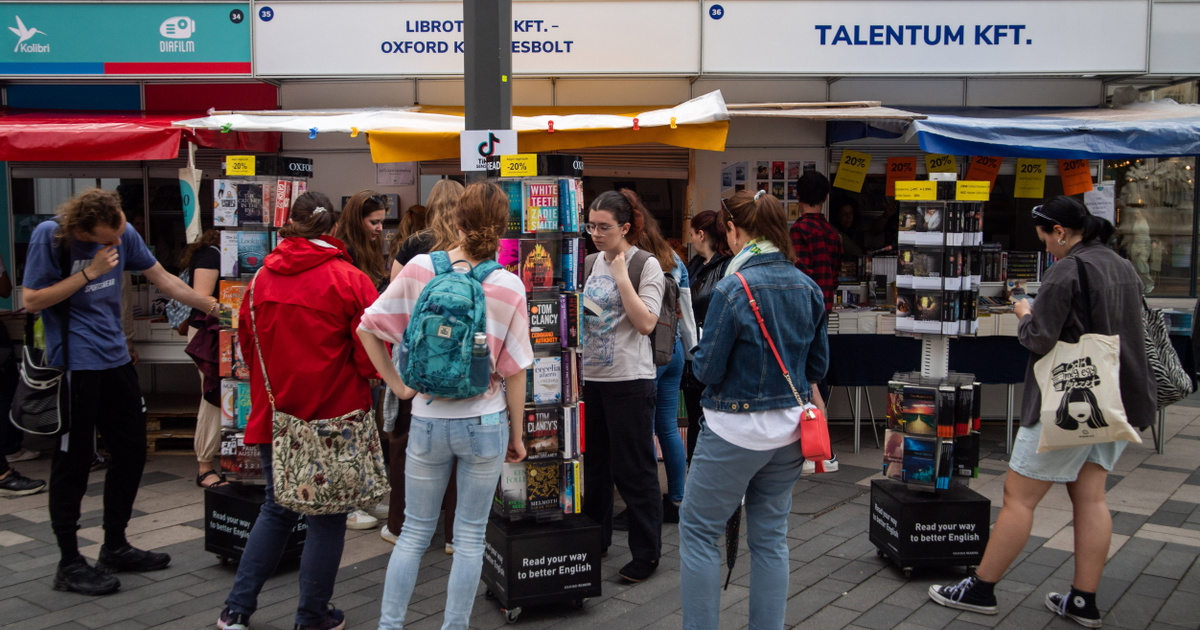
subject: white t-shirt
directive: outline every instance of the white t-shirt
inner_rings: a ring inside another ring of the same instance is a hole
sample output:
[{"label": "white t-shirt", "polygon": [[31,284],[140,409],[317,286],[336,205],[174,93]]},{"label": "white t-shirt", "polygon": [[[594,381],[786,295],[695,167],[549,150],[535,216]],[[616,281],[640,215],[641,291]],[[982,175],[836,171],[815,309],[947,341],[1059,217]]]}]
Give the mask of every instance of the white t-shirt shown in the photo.
[{"label": "white t-shirt", "polygon": [[797,405],[789,408],[739,413],[733,413],[704,408],[705,426],[723,439],[735,445],[748,450],[759,451],[773,450],[800,440],[800,431],[799,418],[803,407]]},{"label": "white t-shirt", "polygon": [[[597,257],[583,292],[585,307],[594,304],[601,312],[594,314],[586,307],[584,311],[583,376],[585,380],[600,382],[614,382],[641,379],[655,379],[656,371],[648,336],[641,334],[628,319],[616,281],[612,275],[610,266],[602,252]],[[651,257],[645,261],[637,294],[652,314],[659,312],[665,284],[663,271],[657,259]],[[627,263],[638,249],[631,246],[625,255]]]}]

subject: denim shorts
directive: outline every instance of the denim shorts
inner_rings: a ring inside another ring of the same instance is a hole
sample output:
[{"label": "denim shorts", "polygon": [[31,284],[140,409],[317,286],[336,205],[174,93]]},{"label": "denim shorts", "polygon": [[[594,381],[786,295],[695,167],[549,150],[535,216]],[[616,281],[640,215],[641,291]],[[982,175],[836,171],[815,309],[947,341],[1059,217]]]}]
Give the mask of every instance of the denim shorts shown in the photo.
[{"label": "denim shorts", "polygon": [[1010,468],[1023,476],[1038,480],[1056,482],[1071,482],[1075,481],[1082,466],[1087,462],[1098,464],[1110,473],[1128,443],[1128,441],[1117,441],[1055,450],[1042,453],[1037,453],[1041,430],[1041,422],[1031,427],[1019,427],[1010,461]]}]

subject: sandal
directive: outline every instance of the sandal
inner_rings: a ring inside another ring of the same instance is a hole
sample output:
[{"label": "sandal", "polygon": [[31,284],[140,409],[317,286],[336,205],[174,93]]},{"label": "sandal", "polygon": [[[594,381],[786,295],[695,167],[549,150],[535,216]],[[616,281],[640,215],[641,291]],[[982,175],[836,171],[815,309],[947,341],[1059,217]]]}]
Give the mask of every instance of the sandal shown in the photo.
[{"label": "sandal", "polygon": [[[196,480],[196,485],[201,488],[209,488],[229,484],[224,475],[213,470],[209,470],[202,474],[197,475]],[[219,481],[206,485],[202,482],[210,476],[217,476]]]}]

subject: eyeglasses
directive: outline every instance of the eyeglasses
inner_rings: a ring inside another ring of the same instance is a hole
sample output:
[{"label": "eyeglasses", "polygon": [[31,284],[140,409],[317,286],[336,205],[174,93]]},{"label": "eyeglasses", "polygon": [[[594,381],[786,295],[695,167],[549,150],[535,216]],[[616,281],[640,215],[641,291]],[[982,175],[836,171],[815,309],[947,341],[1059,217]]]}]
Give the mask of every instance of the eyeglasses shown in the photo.
[{"label": "eyeglasses", "polygon": [[383,195],[376,195],[369,198],[369,199],[377,204],[382,208],[386,210],[389,206],[388,199]]},{"label": "eyeglasses", "polygon": [[1049,221],[1056,225],[1062,225],[1059,221],[1041,212],[1040,212],[1044,205],[1038,205],[1033,208],[1031,212],[1033,217],[1041,218],[1045,220]]},{"label": "eyeglasses", "polygon": [[612,224],[598,224],[589,222],[584,224],[588,234],[606,233],[619,226]]}]

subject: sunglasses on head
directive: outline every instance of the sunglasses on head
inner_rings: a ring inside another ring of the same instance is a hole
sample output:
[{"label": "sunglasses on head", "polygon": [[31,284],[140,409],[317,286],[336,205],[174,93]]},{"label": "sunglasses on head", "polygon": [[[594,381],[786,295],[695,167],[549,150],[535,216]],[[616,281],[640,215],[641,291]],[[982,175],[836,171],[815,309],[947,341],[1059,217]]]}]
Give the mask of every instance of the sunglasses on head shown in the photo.
[{"label": "sunglasses on head", "polygon": [[1041,218],[1045,220],[1049,221],[1056,225],[1061,225],[1058,220],[1047,215],[1041,212],[1043,205],[1039,205],[1034,207],[1031,211],[1033,217],[1037,218]]}]

